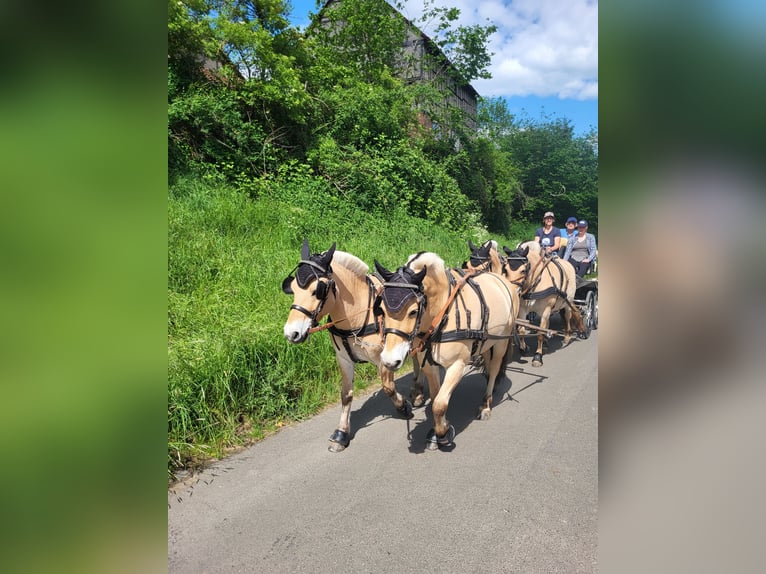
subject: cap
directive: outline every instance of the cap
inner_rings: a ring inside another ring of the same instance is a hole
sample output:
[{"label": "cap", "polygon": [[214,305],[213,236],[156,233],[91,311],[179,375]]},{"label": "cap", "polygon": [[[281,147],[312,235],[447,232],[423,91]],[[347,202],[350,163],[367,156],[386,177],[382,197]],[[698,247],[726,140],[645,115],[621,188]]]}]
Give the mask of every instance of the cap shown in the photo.
[{"label": "cap", "polygon": [[545,212],[543,219],[550,217],[555,218],[554,213],[551,211]]},{"label": "cap", "polygon": [[588,226],[588,222],[585,220],[580,220],[578,223],[578,227],[586,227]]},{"label": "cap", "polygon": [[574,217],[569,217],[566,221],[566,223],[571,223],[569,222],[577,223],[577,219]]}]

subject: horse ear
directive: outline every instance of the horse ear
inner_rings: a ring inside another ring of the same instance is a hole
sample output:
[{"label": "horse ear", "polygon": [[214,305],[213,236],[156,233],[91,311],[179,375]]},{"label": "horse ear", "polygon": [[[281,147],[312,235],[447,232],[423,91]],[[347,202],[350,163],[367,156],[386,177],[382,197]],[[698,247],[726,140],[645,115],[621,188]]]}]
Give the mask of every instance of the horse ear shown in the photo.
[{"label": "horse ear", "polygon": [[422,284],[422,281],[425,276],[427,272],[427,266],[424,266],[421,270],[421,271],[412,276],[412,283],[417,285]]},{"label": "horse ear", "polygon": [[374,264],[377,271],[384,279],[386,281],[390,280],[390,279],[394,274],[388,270],[384,267],[375,259]]},{"label": "horse ear", "polygon": [[308,260],[310,256],[310,252],[309,243],[307,238],[305,238],[302,245],[301,252],[301,259],[306,260]]},{"label": "horse ear", "polygon": [[505,253],[510,256],[513,252],[511,249],[506,246],[502,246],[504,247],[502,248]]},{"label": "horse ear", "polygon": [[470,239],[469,238],[468,243],[469,248],[472,252],[476,251],[476,248]]},{"label": "horse ear", "polygon": [[521,255],[524,257],[526,257],[528,255],[529,251],[529,247],[528,246],[526,247],[520,251]]},{"label": "horse ear", "polygon": [[322,259],[326,266],[327,265],[332,261],[333,256],[336,249],[336,244],[334,241],[332,245],[325,253]]}]

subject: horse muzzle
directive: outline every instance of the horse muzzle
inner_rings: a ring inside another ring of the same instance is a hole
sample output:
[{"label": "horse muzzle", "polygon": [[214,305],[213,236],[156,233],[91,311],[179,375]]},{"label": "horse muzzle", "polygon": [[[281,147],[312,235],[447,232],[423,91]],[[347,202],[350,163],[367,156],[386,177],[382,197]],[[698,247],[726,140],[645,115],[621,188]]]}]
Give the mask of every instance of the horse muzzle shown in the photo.
[{"label": "horse muzzle", "polygon": [[410,348],[409,342],[404,342],[397,344],[392,350],[385,349],[380,356],[381,363],[388,369],[393,372],[395,372],[403,366],[408,355]]},{"label": "horse muzzle", "polygon": [[311,322],[307,320],[297,321],[287,323],[284,327],[284,336],[289,342],[297,344],[303,342],[309,337]]}]

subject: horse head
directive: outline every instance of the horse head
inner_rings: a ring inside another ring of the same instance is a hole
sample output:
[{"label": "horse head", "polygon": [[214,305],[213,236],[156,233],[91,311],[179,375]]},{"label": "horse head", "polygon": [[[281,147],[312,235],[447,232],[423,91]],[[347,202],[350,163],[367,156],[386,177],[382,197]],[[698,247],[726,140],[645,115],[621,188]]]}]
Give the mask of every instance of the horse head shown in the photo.
[{"label": "horse head", "polygon": [[522,247],[512,250],[503,245],[503,250],[506,254],[505,263],[503,267],[503,271],[510,282],[519,285],[523,283],[527,276],[529,269],[529,246]]},{"label": "horse head", "polygon": [[289,274],[283,281],[282,286],[283,292],[294,297],[284,329],[284,335],[290,342],[297,343],[305,341],[309,334],[309,330],[316,325],[323,315],[322,310],[330,295],[335,296],[336,290],[331,263],[336,247],[335,243],[326,251],[319,253],[311,254],[308,240],[304,239],[301,250],[301,258],[293,273]]},{"label": "horse head", "polygon": [[469,260],[464,268],[475,270],[490,270],[499,273],[502,264],[497,251],[497,242],[493,240],[488,240],[479,247],[476,247],[469,239],[468,244],[471,254]]},{"label": "horse head", "polygon": [[386,367],[393,371],[401,367],[411,349],[412,342],[420,330],[420,325],[427,299],[423,291],[423,280],[427,273],[427,266],[423,266],[418,272],[407,266],[400,267],[394,272],[390,271],[375,260],[375,268],[383,279],[383,291],[376,301],[374,308],[376,315],[383,317],[383,342],[384,348],[380,359]]}]

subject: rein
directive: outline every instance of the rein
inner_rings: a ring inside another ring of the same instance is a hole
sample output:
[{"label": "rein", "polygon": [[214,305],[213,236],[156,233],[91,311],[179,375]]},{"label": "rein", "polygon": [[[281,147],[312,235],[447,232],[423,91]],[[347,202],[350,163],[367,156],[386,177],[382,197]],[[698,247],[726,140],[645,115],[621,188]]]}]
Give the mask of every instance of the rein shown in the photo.
[{"label": "rein", "polygon": [[365,309],[360,311],[349,316],[343,318],[336,321],[327,321],[323,324],[314,326],[309,329],[309,333],[311,334],[331,328],[342,322],[347,321],[352,317],[355,317],[364,313],[368,313],[369,309]]},{"label": "rein", "polygon": [[420,340],[419,344],[410,351],[410,355],[413,356],[422,351],[426,343],[441,323],[444,316],[460,290],[467,282],[471,277],[481,272],[475,269],[469,269],[458,281],[449,296],[447,300],[439,312],[434,318],[428,329]]}]

